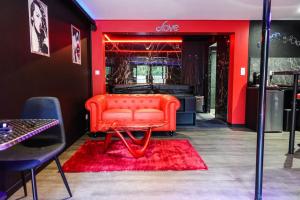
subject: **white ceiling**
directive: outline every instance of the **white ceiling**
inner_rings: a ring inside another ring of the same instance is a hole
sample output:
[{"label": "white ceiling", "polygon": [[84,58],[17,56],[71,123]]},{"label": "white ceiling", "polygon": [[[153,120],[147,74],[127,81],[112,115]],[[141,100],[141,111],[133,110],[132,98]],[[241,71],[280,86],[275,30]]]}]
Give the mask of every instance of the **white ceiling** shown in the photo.
[{"label": "white ceiling", "polygon": [[[184,20],[258,20],[262,18],[262,10],[263,0],[77,0],[80,5],[90,14],[93,19],[102,19],[125,20],[129,19],[136,20]],[[272,19],[293,20],[300,20],[300,0],[272,0]]]}]

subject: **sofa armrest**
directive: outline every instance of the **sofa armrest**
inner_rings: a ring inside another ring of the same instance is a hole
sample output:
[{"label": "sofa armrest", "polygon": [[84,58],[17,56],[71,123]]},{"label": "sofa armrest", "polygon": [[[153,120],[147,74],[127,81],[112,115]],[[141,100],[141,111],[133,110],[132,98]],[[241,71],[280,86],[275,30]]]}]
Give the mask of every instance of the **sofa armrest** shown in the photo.
[{"label": "sofa armrest", "polygon": [[165,118],[165,120],[169,121],[170,119],[174,118],[175,122],[176,120],[176,112],[179,108],[180,106],[180,102],[176,97],[169,95],[162,95],[161,98],[161,110],[165,111],[164,112]]},{"label": "sofa armrest", "polygon": [[97,132],[97,122],[102,120],[102,112],[106,109],[107,105],[106,100],[106,95],[96,95],[87,100],[85,104],[85,108],[90,112],[90,131],[93,132]]}]

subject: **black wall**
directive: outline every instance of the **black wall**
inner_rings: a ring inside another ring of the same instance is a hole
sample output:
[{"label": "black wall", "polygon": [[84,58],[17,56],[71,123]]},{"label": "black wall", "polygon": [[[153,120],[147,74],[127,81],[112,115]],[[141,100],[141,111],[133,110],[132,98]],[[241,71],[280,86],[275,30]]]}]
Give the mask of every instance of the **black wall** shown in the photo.
[{"label": "black wall", "polygon": [[[18,118],[23,104],[26,99],[33,96],[55,96],[60,100],[64,122],[68,146],[72,143],[85,132],[85,111],[84,104],[87,98],[91,95],[90,74],[91,63],[90,54],[90,24],[88,21],[70,1],[64,0],[59,1],[47,0],[42,0],[48,7],[50,57],[30,53],[30,38],[29,27],[28,4],[28,0],[2,0],[0,10],[0,97],[0,118]],[[71,23],[81,31],[81,35],[82,65],[72,64],[71,46]],[[6,190],[14,184],[19,177],[15,174],[5,174],[0,171],[0,190]]]},{"label": "black wall", "polygon": [[[269,53],[270,57],[300,57],[300,21],[282,21],[277,20],[271,22],[270,38],[270,49]],[[261,23],[260,21],[251,21],[250,26],[249,57],[260,57]]]},{"label": "black wall", "polygon": [[[270,72],[288,70],[300,70],[300,21],[271,21],[270,42],[268,71]],[[261,23],[258,21],[251,21],[250,25],[249,58],[249,81],[252,82],[252,78],[253,72],[259,72],[260,66],[260,56],[261,46],[260,42],[261,34]],[[285,85],[291,85],[293,76],[273,76],[270,84]]]},{"label": "black wall", "polygon": [[[285,21],[280,20],[280,21],[271,21],[270,42],[270,57],[300,57],[300,21]],[[250,38],[249,57],[260,57],[260,49],[261,27],[261,21],[251,21],[250,26]]]}]

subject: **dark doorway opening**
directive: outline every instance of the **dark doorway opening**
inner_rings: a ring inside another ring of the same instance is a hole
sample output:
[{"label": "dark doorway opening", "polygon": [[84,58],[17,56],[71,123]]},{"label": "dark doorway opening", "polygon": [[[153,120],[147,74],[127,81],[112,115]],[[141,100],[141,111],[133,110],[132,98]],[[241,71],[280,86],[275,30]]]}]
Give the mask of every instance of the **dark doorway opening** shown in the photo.
[{"label": "dark doorway opening", "polygon": [[183,74],[183,83],[193,86],[196,99],[196,107],[197,113],[211,113],[213,118],[219,119],[223,121],[227,121],[228,76],[229,66],[229,47],[230,43],[229,39],[229,35],[220,35],[216,36],[191,36],[185,37],[183,44],[182,58]]}]

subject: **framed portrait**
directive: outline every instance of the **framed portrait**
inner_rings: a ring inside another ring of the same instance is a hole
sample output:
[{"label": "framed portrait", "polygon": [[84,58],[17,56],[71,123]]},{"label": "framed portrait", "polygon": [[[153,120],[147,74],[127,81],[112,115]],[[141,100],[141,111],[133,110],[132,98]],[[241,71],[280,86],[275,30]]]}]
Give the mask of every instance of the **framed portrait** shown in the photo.
[{"label": "framed portrait", "polygon": [[48,9],[46,4],[39,0],[28,0],[29,22],[30,35],[30,39],[31,53],[33,53],[41,55],[50,57],[49,38],[48,14]]},{"label": "framed portrait", "polygon": [[81,45],[80,30],[74,26],[72,24],[71,26],[71,30],[72,46],[72,61],[73,63],[81,65]]}]

